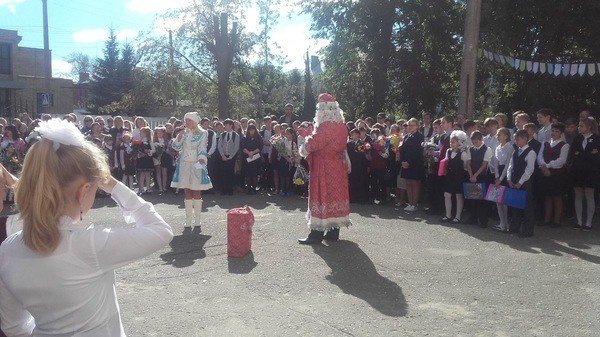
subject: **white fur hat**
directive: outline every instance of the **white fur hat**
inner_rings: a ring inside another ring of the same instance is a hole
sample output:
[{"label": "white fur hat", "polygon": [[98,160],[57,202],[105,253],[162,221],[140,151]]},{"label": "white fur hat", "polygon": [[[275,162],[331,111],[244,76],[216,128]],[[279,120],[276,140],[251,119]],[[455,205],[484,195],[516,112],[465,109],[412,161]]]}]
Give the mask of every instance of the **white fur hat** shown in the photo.
[{"label": "white fur hat", "polygon": [[198,112],[189,112],[185,114],[184,119],[189,119],[194,121],[199,124],[201,120],[201,118]]}]

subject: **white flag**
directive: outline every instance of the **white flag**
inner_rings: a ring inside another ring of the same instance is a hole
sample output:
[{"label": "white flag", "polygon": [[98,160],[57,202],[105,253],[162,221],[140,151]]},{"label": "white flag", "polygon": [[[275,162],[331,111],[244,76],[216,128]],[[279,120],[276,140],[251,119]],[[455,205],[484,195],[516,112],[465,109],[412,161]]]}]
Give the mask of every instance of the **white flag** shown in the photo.
[{"label": "white flag", "polygon": [[596,73],[596,64],[592,63],[588,64],[588,73],[590,76],[594,76]]},{"label": "white flag", "polygon": [[533,65],[532,61],[527,61],[526,64],[526,68],[528,72],[531,72],[532,70]]},{"label": "white flag", "polygon": [[578,71],[579,76],[583,76],[585,73],[586,68],[586,64],[579,64]]},{"label": "white flag", "polygon": [[578,64],[573,64],[571,65],[570,74],[571,76],[575,76],[577,74],[578,68]]},{"label": "white flag", "polygon": [[520,66],[520,61],[522,60],[518,59],[515,59],[515,64],[514,68],[518,70]]},{"label": "white flag", "polygon": [[539,70],[539,62],[534,62],[533,64],[533,68],[532,70],[534,74],[537,74]]},{"label": "white flag", "polygon": [[555,64],[554,72],[554,76],[557,77],[561,74],[562,68],[562,64]]},{"label": "white flag", "polygon": [[564,76],[568,76],[570,72],[571,66],[570,64],[564,64],[563,66],[562,73]]}]

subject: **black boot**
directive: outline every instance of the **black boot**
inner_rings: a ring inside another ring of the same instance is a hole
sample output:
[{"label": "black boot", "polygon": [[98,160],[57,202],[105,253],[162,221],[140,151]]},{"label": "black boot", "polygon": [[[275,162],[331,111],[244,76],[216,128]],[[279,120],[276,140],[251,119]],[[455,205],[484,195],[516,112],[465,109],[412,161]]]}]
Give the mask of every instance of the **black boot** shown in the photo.
[{"label": "black boot", "polygon": [[327,233],[324,237],[325,240],[330,241],[338,241],[339,239],[339,233],[340,229],[339,228],[335,228],[327,231]]},{"label": "black boot", "polygon": [[323,239],[324,233],[323,231],[311,230],[311,231],[307,238],[303,239],[299,239],[298,242],[301,244],[305,244],[307,245],[312,244],[316,244],[321,243]]}]

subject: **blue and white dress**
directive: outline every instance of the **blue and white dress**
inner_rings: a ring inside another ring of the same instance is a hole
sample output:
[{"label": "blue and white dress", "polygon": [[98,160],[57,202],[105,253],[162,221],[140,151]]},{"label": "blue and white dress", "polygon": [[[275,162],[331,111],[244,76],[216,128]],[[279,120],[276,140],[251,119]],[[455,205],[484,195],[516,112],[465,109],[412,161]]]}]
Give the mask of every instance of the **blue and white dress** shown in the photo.
[{"label": "blue and white dress", "polygon": [[[206,167],[207,159],[207,150],[208,132],[200,128],[200,132],[197,136],[186,130],[179,142],[175,138],[172,143],[172,148],[180,153],[170,187],[194,190],[207,190],[212,188],[212,184]],[[204,159],[204,164],[199,169],[196,164],[200,159]]]}]

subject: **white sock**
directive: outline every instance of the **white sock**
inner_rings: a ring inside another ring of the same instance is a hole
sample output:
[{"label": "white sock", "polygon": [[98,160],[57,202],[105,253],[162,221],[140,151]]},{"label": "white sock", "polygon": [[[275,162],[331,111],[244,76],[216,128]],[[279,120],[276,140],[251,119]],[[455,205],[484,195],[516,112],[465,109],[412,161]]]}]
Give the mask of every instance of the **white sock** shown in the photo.
[{"label": "white sock", "polygon": [[201,199],[194,199],[193,201],[193,205],[195,217],[195,226],[198,226],[198,228],[201,224],[201,218],[202,206],[203,200]]},{"label": "white sock", "polygon": [[452,215],[451,216],[452,206],[452,195],[449,193],[444,193],[444,200],[445,204],[446,218],[450,219]]},{"label": "white sock", "polygon": [[497,203],[498,213],[500,221],[500,223],[499,227],[503,229],[505,229],[507,228],[508,220],[508,210],[506,205]]},{"label": "white sock", "polygon": [[584,193],[583,188],[575,187],[574,190],[574,206],[577,220],[577,224],[581,226],[583,223],[583,218],[582,220],[583,212],[583,195]]},{"label": "white sock", "polygon": [[456,194],[456,199],[457,203],[456,208],[456,216],[455,218],[459,220],[461,219],[462,211],[463,211],[464,203],[463,195],[461,194]]},{"label": "white sock", "polygon": [[194,207],[194,200],[190,199],[188,199],[184,200],[186,218],[185,223],[185,227],[191,227],[193,222],[194,210],[193,205]]},{"label": "white sock", "polygon": [[585,188],[585,194],[587,205],[587,210],[586,227],[590,227],[592,226],[592,222],[595,211],[595,206],[594,189],[592,188]]}]

